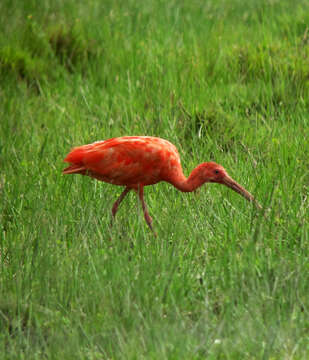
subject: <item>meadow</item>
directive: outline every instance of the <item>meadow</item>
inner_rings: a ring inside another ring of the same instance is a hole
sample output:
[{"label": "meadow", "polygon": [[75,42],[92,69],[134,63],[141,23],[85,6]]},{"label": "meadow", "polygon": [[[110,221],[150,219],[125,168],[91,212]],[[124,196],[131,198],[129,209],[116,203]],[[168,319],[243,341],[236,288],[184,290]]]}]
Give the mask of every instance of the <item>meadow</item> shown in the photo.
[{"label": "meadow", "polygon": [[[0,359],[211,359],[309,359],[309,201],[309,1],[271,0],[197,0],[145,1],[0,0]],[[149,135],[162,137],[174,143],[179,150],[186,176],[199,162],[215,161],[223,165],[232,177],[254,194],[265,209],[261,212],[237,194],[220,185],[207,184],[196,193],[184,195],[165,182],[144,189],[157,238],[149,231],[135,195],[131,193],[121,206],[113,228],[109,227],[112,205],[123,189],[78,175],[62,176],[63,158],[75,146],[123,135]]]}]

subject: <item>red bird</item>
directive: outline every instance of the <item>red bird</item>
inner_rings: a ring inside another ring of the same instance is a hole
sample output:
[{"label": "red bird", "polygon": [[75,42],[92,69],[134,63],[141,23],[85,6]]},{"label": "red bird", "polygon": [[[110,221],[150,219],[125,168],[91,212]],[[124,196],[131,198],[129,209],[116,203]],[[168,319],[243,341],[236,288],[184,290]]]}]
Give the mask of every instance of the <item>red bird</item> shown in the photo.
[{"label": "red bird", "polygon": [[114,185],[125,186],[124,190],[112,207],[112,214],[114,218],[120,204],[130,190],[134,190],[138,195],[141,202],[145,220],[152,231],[152,219],[149,214],[144,199],[144,186],[153,185],[161,181],[168,182],[182,192],[192,192],[205,183],[210,182],[224,184],[261,208],[252,195],[229,176],[224,168],[214,162],[208,162],[200,164],[193,170],[188,178],[184,177],[179,154],[175,146],[168,141],[160,138],[147,136],[126,136],[100,141],[74,148],[66,157],[64,161],[72,164],[63,170],[63,174],[82,174]]}]

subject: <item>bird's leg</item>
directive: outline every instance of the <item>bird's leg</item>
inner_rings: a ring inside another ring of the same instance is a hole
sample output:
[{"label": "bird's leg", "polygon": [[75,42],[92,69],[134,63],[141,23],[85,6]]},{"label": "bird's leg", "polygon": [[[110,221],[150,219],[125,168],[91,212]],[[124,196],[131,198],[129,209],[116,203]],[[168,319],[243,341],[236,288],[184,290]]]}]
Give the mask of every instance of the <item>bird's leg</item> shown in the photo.
[{"label": "bird's leg", "polygon": [[156,234],[153,229],[152,224],[152,219],[148,212],[146,204],[144,200],[144,195],[143,186],[139,186],[138,189],[138,195],[141,202],[144,215],[146,222],[149,227],[153,232],[156,237]]},{"label": "bird's leg", "polygon": [[126,187],[124,191],[123,191],[119,197],[113,205],[112,210],[112,216],[111,227],[113,222],[113,221],[118,210],[118,208],[120,204],[127,194],[131,189],[127,187]]}]

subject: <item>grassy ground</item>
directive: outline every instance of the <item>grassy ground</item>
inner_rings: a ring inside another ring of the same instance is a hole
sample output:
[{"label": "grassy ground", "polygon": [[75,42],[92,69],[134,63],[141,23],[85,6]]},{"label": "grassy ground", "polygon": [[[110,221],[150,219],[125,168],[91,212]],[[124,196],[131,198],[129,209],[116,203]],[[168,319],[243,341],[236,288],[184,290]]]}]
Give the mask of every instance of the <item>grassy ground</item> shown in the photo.
[{"label": "grassy ground", "polygon": [[[309,167],[309,1],[191,1],[57,1],[20,1],[2,0],[0,4],[0,314],[0,359],[309,359],[308,199]],[[147,202],[159,237],[154,238],[146,226],[136,199],[132,193],[122,205],[114,228],[109,230],[111,205],[123,189],[79,176],[62,176],[63,158],[73,146],[116,136],[141,134],[154,135],[169,139],[179,148],[186,175],[199,162],[214,160],[222,165],[270,210],[266,219],[241,197],[219,185],[204,186],[198,194],[183,194],[164,183],[145,189]]]}]

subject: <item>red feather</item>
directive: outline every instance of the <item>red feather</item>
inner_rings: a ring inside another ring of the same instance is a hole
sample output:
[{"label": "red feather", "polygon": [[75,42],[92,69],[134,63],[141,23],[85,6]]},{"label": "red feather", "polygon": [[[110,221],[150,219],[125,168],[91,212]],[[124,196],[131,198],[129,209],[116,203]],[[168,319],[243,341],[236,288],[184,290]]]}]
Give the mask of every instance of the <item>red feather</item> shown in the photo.
[{"label": "red feather", "polygon": [[215,182],[226,185],[243,196],[250,201],[254,201],[258,207],[260,207],[251,194],[242,187],[230,177],[222,166],[213,162],[203,163],[196,167],[187,179],[183,173],[178,152],[175,146],[166,140],[159,138],[147,136],[133,136],[131,137],[120,137],[94,143],[74,148],[66,157],[64,161],[71,164],[63,170],[63,174],[80,174],[89,176],[105,182],[126,187],[121,195],[114,205],[112,211],[114,217],[119,205],[129,191],[133,189],[137,192],[142,203],[144,213],[146,221],[151,229],[152,220],[147,211],[143,195],[143,186],[152,185],[162,181],[170,183],[183,192],[188,192],[193,191],[202,185],[206,182]]}]

